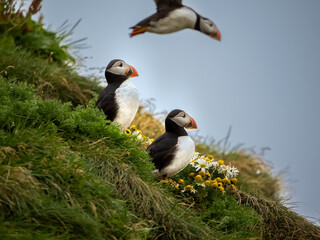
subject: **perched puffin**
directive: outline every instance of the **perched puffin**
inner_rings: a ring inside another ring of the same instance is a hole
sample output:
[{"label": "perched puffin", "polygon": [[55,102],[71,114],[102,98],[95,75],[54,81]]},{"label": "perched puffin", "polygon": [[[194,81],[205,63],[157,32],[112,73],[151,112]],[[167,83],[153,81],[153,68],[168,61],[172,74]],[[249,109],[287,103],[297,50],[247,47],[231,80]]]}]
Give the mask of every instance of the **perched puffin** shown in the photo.
[{"label": "perched puffin", "polygon": [[145,32],[151,32],[160,34],[164,34],[176,32],[186,28],[197,30],[217,40],[221,41],[221,34],[219,30],[215,24],[210,20],[201,16],[196,12],[192,9],[182,4],[182,0],[155,0],[157,7],[157,12],[136,24],[135,26],[131,27],[133,30],[130,35],[132,37],[136,35],[141,34]]},{"label": "perched puffin", "polygon": [[177,173],[185,168],[189,163],[192,159],[195,150],[195,146],[193,141],[187,133],[184,128],[192,129],[196,129],[197,125],[193,118],[183,111],[178,109],[175,109],[169,113],[165,120],[165,126],[166,132],[155,140],[153,143],[151,143],[147,149],[152,160],[155,165],[156,169],[155,171],[158,176],[169,177]]},{"label": "perched puffin", "polygon": [[103,110],[107,118],[107,119],[120,124],[123,131],[130,125],[136,114],[139,106],[140,100],[139,95],[137,89],[130,80],[130,78],[138,76],[136,69],[120,59],[116,59],[111,61],[107,66],[105,72],[105,77],[108,84],[106,88],[101,92],[98,98],[96,105],[98,108]]}]

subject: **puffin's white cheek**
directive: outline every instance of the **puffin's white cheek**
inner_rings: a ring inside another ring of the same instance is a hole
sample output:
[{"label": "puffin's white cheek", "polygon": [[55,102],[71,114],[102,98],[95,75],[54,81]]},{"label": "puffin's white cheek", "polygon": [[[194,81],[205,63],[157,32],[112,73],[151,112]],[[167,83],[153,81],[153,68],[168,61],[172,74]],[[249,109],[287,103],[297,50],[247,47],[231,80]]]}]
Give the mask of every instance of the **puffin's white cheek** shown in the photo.
[{"label": "puffin's white cheek", "polygon": [[125,68],[117,67],[115,67],[113,68],[109,69],[106,71],[117,75],[125,75]]},{"label": "puffin's white cheek", "polygon": [[175,117],[171,119],[171,120],[177,124],[179,126],[184,127],[186,125],[187,121],[185,118],[181,117]]}]

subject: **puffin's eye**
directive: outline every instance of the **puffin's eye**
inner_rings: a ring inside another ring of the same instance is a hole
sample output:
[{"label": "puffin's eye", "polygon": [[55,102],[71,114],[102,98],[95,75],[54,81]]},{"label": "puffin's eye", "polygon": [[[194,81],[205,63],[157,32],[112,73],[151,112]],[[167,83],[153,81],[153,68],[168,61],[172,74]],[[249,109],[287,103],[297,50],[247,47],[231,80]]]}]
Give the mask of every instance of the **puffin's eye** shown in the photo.
[{"label": "puffin's eye", "polygon": [[122,67],[122,61],[119,66]]}]

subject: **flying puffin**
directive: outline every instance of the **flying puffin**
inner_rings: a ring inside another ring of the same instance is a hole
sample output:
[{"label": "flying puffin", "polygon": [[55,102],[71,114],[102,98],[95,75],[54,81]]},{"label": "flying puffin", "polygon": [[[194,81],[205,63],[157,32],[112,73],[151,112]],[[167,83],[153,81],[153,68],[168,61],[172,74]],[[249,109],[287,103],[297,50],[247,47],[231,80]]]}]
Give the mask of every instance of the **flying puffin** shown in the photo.
[{"label": "flying puffin", "polygon": [[123,131],[130,125],[136,114],[139,106],[140,100],[139,95],[137,89],[133,84],[130,79],[130,78],[138,76],[136,69],[120,59],[116,59],[111,61],[107,66],[105,72],[105,77],[108,84],[106,88],[101,92],[98,98],[96,105],[99,109],[102,109],[108,119],[121,125]]},{"label": "flying puffin", "polygon": [[196,129],[197,125],[193,118],[189,116],[186,112],[176,109],[169,113],[165,120],[165,126],[166,132],[149,145],[147,149],[152,160],[156,168],[155,172],[158,176],[169,177],[177,173],[185,168],[189,163],[192,159],[195,150],[195,146],[193,141],[188,134],[184,128],[192,129]]},{"label": "flying puffin", "polygon": [[219,30],[215,24],[209,19],[205,18],[201,16],[191,8],[183,5],[181,0],[155,0],[157,7],[157,12],[136,24],[135,26],[131,27],[133,30],[130,35],[132,37],[136,35],[141,34],[145,32],[151,32],[161,34],[171,33],[179,31],[186,28],[197,30],[217,40],[221,41],[221,34]]}]

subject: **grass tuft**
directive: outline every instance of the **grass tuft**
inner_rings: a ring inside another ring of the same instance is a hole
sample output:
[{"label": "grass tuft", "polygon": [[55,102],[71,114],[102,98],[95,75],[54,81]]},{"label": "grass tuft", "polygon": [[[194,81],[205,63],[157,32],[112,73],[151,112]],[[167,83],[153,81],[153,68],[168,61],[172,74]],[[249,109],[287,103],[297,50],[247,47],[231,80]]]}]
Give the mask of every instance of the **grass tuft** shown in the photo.
[{"label": "grass tuft", "polygon": [[98,84],[98,80],[90,80],[86,77],[80,76],[70,67],[46,60],[41,57],[37,56],[22,48],[16,46],[0,37],[0,74],[5,78],[17,83],[24,82],[36,86],[37,94],[44,99],[58,99],[64,102],[71,102],[75,106],[80,104],[85,105],[94,97],[94,92],[100,92],[102,88]]},{"label": "grass tuft", "polygon": [[245,192],[241,191],[235,191],[234,195],[239,203],[243,205],[249,206],[255,209],[263,219],[265,226],[263,233],[265,239],[280,239],[293,240],[316,239],[320,239],[320,228],[316,226],[307,220],[283,205],[276,201],[265,198],[253,196]]}]

